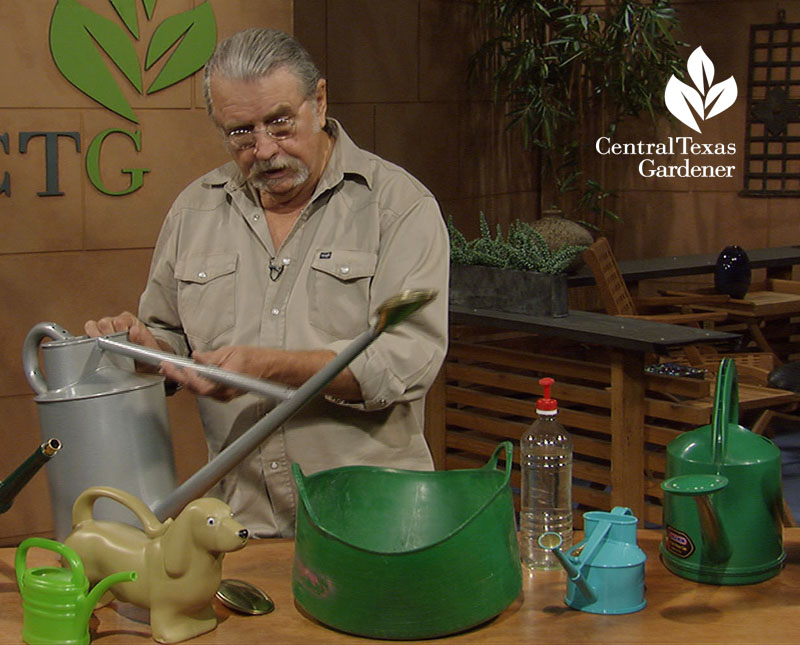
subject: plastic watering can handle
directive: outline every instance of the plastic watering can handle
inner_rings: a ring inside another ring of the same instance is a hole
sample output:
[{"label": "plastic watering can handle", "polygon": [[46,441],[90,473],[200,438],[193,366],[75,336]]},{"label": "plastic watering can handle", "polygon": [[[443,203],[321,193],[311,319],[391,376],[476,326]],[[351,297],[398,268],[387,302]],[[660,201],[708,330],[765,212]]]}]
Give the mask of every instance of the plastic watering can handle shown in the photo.
[{"label": "plastic watering can handle", "polygon": [[74,338],[69,332],[54,322],[41,322],[34,326],[28,333],[23,344],[22,357],[23,366],[27,380],[37,394],[44,394],[49,390],[42,376],[39,361],[39,346],[42,340],[46,339],[57,340],[63,340]]},{"label": "plastic watering can handle", "polygon": [[712,437],[713,445],[712,460],[715,465],[719,466],[723,464],[726,455],[728,428],[731,424],[738,425],[738,380],[735,362],[729,358],[723,358],[717,375],[712,427]]},{"label": "plastic watering can handle", "polygon": [[72,572],[71,579],[71,584],[79,588],[85,583],[88,587],[88,579],[86,579],[83,563],[77,554],[69,547],[59,542],[45,538],[36,537],[32,537],[23,541],[18,548],[15,555],[15,566],[17,581],[21,592],[23,588],[23,575],[26,568],[26,559],[28,550],[33,547],[37,547],[56,552],[69,564]]},{"label": "plastic watering can handle", "polygon": [[580,553],[579,560],[579,568],[582,570],[591,560],[595,553],[605,540],[612,526],[611,522],[606,521],[599,524],[589,537]]},{"label": "plastic watering can handle", "polygon": [[500,451],[505,451],[505,472],[504,485],[510,481],[513,463],[513,444],[509,441],[502,442],[496,447],[488,461],[482,468],[486,470],[494,470],[497,466]]},{"label": "plastic watering can handle", "polygon": [[633,516],[633,511],[628,507],[618,506],[614,506],[610,512],[610,513],[614,515],[625,516]]}]

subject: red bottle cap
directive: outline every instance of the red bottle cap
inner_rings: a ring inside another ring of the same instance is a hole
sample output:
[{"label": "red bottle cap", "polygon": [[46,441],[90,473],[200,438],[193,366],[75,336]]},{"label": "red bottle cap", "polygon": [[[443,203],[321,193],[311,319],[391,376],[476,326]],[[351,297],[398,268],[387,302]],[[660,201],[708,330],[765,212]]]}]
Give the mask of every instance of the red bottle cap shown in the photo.
[{"label": "red bottle cap", "polygon": [[544,390],[544,396],[538,399],[536,405],[537,411],[550,412],[558,410],[558,403],[556,399],[550,398],[550,389],[554,382],[554,379],[550,377],[544,377],[539,380],[539,384],[543,386]]}]

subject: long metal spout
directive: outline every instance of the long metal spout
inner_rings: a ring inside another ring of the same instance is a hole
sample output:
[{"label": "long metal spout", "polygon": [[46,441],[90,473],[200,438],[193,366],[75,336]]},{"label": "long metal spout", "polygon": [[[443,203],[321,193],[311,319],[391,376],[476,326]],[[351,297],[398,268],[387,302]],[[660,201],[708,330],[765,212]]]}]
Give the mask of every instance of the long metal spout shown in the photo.
[{"label": "long metal spout", "polygon": [[9,477],[0,483],[0,513],[4,513],[9,510],[16,496],[45,463],[51,459],[61,448],[61,444],[59,440],[51,438],[39,446],[30,457],[23,462]]},{"label": "long metal spout", "polygon": [[317,395],[358,355],[386,329],[401,322],[418,309],[432,301],[437,295],[436,290],[415,290],[401,293],[383,303],[378,310],[378,320],[373,327],[362,333],[331,361],[310,378],[237,439],[222,451],[218,456],[195,473],[169,495],[154,506],[153,511],[159,520],[163,521],[178,514],[186,504],[205,493],[260,445],[272,432]]}]

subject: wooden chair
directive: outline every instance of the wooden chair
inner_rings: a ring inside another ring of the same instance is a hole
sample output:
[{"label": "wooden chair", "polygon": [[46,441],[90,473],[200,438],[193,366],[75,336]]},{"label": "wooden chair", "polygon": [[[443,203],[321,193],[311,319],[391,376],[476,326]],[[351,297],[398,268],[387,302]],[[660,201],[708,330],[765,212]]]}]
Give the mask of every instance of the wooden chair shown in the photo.
[{"label": "wooden chair", "polygon": [[[697,326],[705,322],[721,322],[727,318],[727,313],[692,310],[693,306],[720,304],[728,300],[729,296],[722,294],[690,294],[657,296],[634,299],[625,282],[607,238],[601,237],[584,252],[583,258],[593,275],[604,307],[608,314],[668,323]],[[740,381],[766,385],[768,375],[774,367],[774,356],[765,352],[727,354],[735,360]],[[687,364],[707,370],[715,375],[722,356],[712,346],[688,346],[683,349],[680,355],[670,357],[670,361]],[[663,313],[644,313],[659,309]]]}]

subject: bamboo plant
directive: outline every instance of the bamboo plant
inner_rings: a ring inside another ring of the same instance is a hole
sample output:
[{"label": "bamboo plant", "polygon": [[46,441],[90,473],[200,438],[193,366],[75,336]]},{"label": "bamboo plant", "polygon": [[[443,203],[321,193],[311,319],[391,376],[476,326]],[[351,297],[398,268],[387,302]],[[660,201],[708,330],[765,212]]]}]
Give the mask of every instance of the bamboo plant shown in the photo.
[{"label": "bamboo plant", "polygon": [[[472,58],[474,73],[488,73],[493,82],[495,100],[508,104],[509,127],[521,128],[525,146],[541,150],[540,179],[542,188],[555,187],[547,198],[566,213],[596,229],[620,218],[607,205],[612,193],[604,188],[598,178],[589,176],[586,152],[600,134],[612,135],[618,123],[625,118],[647,115],[654,121],[668,114],[662,94],[670,74],[682,79],[685,64],[679,49],[686,44],[675,39],[680,24],[668,0],[637,1],[633,0],[481,0],[482,14],[486,19],[486,39]],[[599,119],[601,132],[590,130]]]}]

